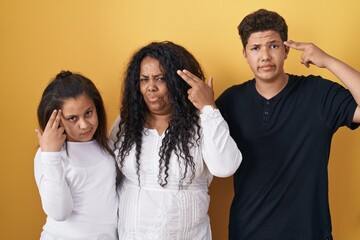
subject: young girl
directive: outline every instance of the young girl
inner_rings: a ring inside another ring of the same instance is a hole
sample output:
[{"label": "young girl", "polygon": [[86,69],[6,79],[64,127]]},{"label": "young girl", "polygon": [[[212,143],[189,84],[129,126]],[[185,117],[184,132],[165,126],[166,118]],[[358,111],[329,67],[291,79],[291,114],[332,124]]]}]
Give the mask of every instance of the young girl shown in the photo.
[{"label": "young girl", "polygon": [[116,182],[116,167],[112,152],[108,145],[106,119],[106,115],[101,95],[91,80],[79,74],[74,74],[68,71],[62,71],[52,80],[43,93],[37,112],[41,131],[36,129],[40,147],[35,156],[35,178],[40,193],[43,209],[47,216],[46,223],[41,234],[41,240],[65,239],[108,240],[117,239],[117,205]]}]

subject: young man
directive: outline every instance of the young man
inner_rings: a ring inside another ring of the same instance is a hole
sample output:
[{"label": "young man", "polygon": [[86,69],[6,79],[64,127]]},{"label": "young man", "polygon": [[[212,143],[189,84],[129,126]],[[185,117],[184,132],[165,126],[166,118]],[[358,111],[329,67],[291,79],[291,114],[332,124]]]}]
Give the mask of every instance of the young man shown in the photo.
[{"label": "young man", "polygon": [[[328,173],[327,169],[332,136],[340,126],[346,126],[354,130],[360,124],[360,73],[343,62],[329,55],[311,43],[299,43],[287,40],[287,26],[283,18],[275,12],[260,9],[244,18],[238,28],[243,44],[243,54],[254,75],[254,79],[229,88],[217,99],[216,104],[229,126],[232,135],[243,155],[243,162],[234,176],[234,188],[235,194],[230,211],[229,240],[309,240],[332,239],[330,214],[328,199]],[[284,73],[284,62],[291,48],[303,52],[301,61],[307,68],[311,64],[327,69],[340,79],[347,88],[318,76],[297,76]]]}]

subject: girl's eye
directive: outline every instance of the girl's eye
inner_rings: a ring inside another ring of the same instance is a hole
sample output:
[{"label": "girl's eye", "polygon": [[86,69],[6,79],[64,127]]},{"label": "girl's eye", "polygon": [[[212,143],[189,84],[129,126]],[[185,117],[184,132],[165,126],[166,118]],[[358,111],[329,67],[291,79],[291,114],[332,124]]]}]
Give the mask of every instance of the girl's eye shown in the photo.
[{"label": "girl's eye", "polygon": [[160,77],[156,79],[158,80],[157,81],[165,82],[164,81],[166,80],[162,77]]},{"label": "girl's eye", "polygon": [[144,83],[148,80],[146,78],[140,78],[140,83]]},{"label": "girl's eye", "polygon": [[77,119],[74,115],[73,117],[69,117],[68,120],[71,122],[77,121],[75,120]]}]

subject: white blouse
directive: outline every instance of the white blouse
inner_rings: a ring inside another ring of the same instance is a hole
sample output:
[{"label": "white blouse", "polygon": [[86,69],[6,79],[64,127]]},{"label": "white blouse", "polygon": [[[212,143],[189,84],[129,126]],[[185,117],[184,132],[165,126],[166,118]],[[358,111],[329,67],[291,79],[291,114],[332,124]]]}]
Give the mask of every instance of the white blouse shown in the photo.
[{"label": "white blouse", "polygon": [[[214,175],[220,177],[228,177],[236,171],[242,160],[242,156],[236,144],[229,134],[228,126],[217,109],[208,109],[200,115],[201,128],[201,138],[200,145],[189,149],[195,163],[195,177],[190,185],[180,189],[179,182],[183,176],[184,164],[179,165],[177,156],[173,153],[170,159],[168,174],[168,183],[165,187],[161,187],[158,182],[159,164],[159,151],[165,134],[159,135],[155,129],[144,129],[143,133],[140,160],[140,183],[136,171],[136,162],[134,146],[126,158],[122,169],[125,179],[118,189],[119,197],[119,220],[118,225],[119,239],[134,240],[207,240],[211,239],[211,231],[208,211],[210,200],[208,189]],[[110,137],[111,141],[115,141],[118,128],[119,116],[113,125]],[[187,177],[183,182],[183,186],[188,183],[191,172],[189,168]],[[117,148],[115,154],[119,153]]]},{"label": "white blouse", "polygon": [[34,162],[35,179],[40,193],[43,209],[47,216],[46,223],[43,228],[41,236],[41,240],[54,239],[69,240],[73,239],[100,240],[113,240],[117,239],[117,207],[118,201],[115,186],[116,166],[113,157],[103,151],[95,140],[88,142],[67,142],[68,155],[64,147],[60,152],[41,152],[41,148],[37,151]]}]

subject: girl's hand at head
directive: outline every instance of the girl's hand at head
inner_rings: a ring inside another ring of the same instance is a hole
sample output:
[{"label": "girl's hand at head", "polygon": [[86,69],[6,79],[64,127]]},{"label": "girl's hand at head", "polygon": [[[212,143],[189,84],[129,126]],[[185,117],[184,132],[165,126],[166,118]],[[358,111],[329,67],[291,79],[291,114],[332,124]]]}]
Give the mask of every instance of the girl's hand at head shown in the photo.
[{"label": "girl's hand at head", "polygon": [[42,152],[59,152],[61,149],[64,143],[66,138],[66,134],[64,132],[64,128],[60,125],[61,117],[61,110],[54,110],[49,119],[44,130],[44,132],[42,132],[38,129],[34,129],[37,135],[40,147]]}]

